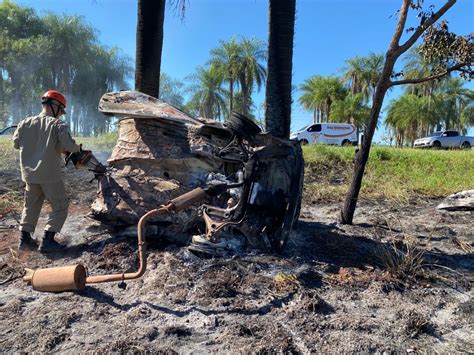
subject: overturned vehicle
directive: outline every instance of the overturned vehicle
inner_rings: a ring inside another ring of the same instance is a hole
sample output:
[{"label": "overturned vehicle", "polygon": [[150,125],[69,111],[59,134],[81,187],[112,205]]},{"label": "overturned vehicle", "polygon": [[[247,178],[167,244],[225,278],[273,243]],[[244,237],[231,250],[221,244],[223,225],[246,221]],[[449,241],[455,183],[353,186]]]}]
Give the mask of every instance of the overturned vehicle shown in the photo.
[{"label": "overturned vehicle", "polygon": [[38,291],[53,292],[81,290],[87,285],[108,282],[120,282],[119,287],[126,288],[125,281],[139,278],[145,273],[147,264],[147,239],[166,238],[176,243],[186,244],[192,253],[214,256],[243,252],[248,247],[270,250],[279,250],[284,246],[299,215],[303,178],[303,159],[299,143],[274,137],[261,131],[253,121],[235,112],[224,124],[211,120],[194,118],[164,102],[140,93],[124,91],[106,94],[101,98],[99,109],[103,113],[120,117],[118,140],[106,168],[88,151],[82,151],[72,160],[75,165],[86,165],[95,173],[99,186],[97,197],[91,208],[91,215],[112,228],[122,232],[129,227],[137,234],[139,266],[137,271],[103,275],[88,275],[86,267],[81,264],[41,269],[27,269],[22,279]]},{"label": "overturned vehicle", "polygon": [[[189,244],[192,251],[217,255],[249,246],[267,250],[278,250],[283,247],[299,215],[303,180],[303,161],[301,149],[297,142],[277,138],[262,132],[254,122],[245,116],[235,113],[223,124],[214,120],[195,118],[162,101],[138,92],[124,91],[105,94],[100,100],[99,109],[102,113],[119,117],[118,139],[108,163],[108,173],[98,175],[99,185],[98,196],[92,206],[91,216],[116,229],[134,226],[145,213],[186,193],[185,198],[191,198],[182,210],[154,217],[148,224],[146,234],[150,239],[157,236],[177,242]],[[187,192],[203,187],[206,193],[197,197]]]}]

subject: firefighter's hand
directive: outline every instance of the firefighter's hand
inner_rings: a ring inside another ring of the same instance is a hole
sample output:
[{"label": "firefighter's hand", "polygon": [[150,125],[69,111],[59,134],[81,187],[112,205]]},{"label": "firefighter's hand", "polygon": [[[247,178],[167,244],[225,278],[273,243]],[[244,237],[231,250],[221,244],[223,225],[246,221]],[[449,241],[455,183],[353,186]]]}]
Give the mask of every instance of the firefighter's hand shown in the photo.
[{"label": "firefighter's hand", "polygon": [[79,153],[64,152],[66,153],[65,159],[65,163],[66,167],[69,163],[70,162],[72,162],[75,167],[76,167],[77,164],[79,159],[78,160]]},{"label": "firefighter's hand", "polygon": [[88,163],[92,156],[92,154],[91,150],[83,150],[81,146],[81,149],[79,153],[75,153],[78,155],[78,160],[77,165],[85,165]]}]

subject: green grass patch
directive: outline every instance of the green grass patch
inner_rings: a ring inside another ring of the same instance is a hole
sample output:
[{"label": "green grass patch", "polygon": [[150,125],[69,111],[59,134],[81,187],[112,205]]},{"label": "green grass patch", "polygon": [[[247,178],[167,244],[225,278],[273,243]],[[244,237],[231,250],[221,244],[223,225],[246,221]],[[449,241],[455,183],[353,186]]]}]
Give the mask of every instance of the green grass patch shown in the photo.
[{"label": "green grass patch", "polygon": [[18,152],[13,147],[13,143],[10,137],[0,137],[0,172],[4,171],[19,170],[19,157]]},{"label": "green grass patch", "polygon": [[[443,197],[458,191],[474,188],[474,151],[458,150],[426,150],[402,149],[374,146],[371,151],[362,185],[360,198],[376,198],[400,201],[407,201],[419,197]],[[305,180],[305,199],[307,203],[317,200],[335,200],[339,201],[343,199],[351,180],[354,166],[354,147],[338,147],[318,145],[310,145],[303,148],[306,163]]]},{"label": "green grass patch", "polygon": [[82,144],[84,149],[95,151],[111,151],[115,145],[117,140],[118,135],[117,132],[113,132],[95,137],[76,137],[75,139],[78,144]]}]

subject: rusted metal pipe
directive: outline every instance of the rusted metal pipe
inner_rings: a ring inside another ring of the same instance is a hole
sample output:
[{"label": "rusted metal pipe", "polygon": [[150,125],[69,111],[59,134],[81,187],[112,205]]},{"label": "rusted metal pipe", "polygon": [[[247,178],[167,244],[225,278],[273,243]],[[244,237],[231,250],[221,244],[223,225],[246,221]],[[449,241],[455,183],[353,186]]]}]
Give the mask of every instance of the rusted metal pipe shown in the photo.
[{"label": "rusted metal pipe", "polygon": [[146,262],[147,255],[146,254],[146,224],[149,219],[153,217],[157,217],[163,214],[168,212],[165,206],[148,212],[139,220],[138,227],[138,246],[139,264],[139,268],[136,272],[130,273],[113,274],[105,275],[100,275],[90,276],[86,278],[86,284],[102,283],[107,282],[122,281],[134,279],[141,277],[145,272],[147,263]]},{"label": "rusted metal pipe", "polygon": [[27,274],[22,278],[26,282],[30,282],[35,290],[51,292],[58,292],[72,290],[80,290],[84,288],[86,284],[93,284],[136,279],[142,276],[146,270],[147,261],[146,236],[146,225],[148,220],[166,213],[178,212],[185,209],[195,203],[202,201],[206,196],[206,190],[201,188],[197,188],[172,200],[165,205],[157,209],[151,210],[141,217],[138,224],[138,243],[139,269],[135,272],[104,275],[98,275],[86,277],[85,268],[81,265],[70,266],[35,270],[27,269]]}]

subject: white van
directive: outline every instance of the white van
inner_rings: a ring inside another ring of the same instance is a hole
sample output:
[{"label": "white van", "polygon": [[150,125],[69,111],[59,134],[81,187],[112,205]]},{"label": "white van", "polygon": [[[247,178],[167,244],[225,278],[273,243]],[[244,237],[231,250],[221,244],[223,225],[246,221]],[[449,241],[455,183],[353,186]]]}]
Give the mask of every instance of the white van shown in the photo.
[{"label": "white van", "polygon": [[302,144],[311,144],[315,143],[319,144],[342,145],[357,145],[358,141],[357,136],[357,130],[354,124],[340,123],[316,123],[305,127],[302,129],[290,135],[290,139],[296,139]]}]

